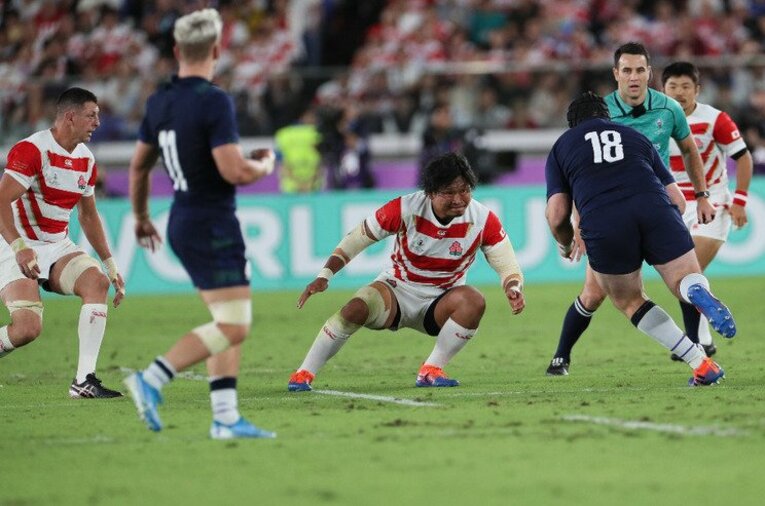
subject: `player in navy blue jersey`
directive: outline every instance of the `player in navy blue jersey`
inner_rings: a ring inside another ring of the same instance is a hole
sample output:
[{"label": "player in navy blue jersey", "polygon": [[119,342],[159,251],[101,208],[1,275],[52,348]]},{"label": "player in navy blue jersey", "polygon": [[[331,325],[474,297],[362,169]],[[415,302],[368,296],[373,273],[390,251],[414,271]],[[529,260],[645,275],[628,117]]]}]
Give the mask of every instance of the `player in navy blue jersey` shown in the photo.
[{"label": "player in navy blue jersey", "polygon": [[238,411],[236,385],[240,359],[240,345],[249,333],[251,322],[251,303],[244,242],[235,210],[235,186],[253,182],[272,171],[274,159],[271,149],[253,153],[254,159],[245,158],[240,148],[233,103],[230,97],[211,82],[219,55],[222,24],[220,16],[215,9],[203,9],[179,18],[174,26],[175,54],[179,62],[179,74],[149,97],[130,169],[130,193],[136,222],[135,231],[140,244],[154,251],[160,245],[160,236],[151,221],[148,208],[149,173],[160,155],[175,188],[167,235],[170,245],[188,273],[210,311],[213,321],[195,328],[185,335],[165,354],[156,358],[147,368],[128,377],[125,382],[142,418],[151,430],[159,431],[162,427],[157,408],[162,401],[160,390],[181,371],[207,359],[213,417],[210,436],[215,439],[274,437],[273,433],[257,428],[242,417]]},{"label": "player in navy blue jersey", "polygon": [[640,265],[645,261],[654,266],[674,296],[693,305],[713,322],[714,329],[729,338],[735,335],[735,324],[728,308],[710,293],[708,280],[703,276],[694,252],[694,246],[679,209],[684,209],[685,201],[672,176],[647,138],[632,128],[612,122],[605,101],[595,94],[585,93],[571,103],[568,110],[569,130],[558,139],[547,159],[546,174],[548,200],[546,214],[549,225],[564,257],[571,256],[575,233],[571,223],[572,198],[580,215],[579,224],[591,267],[597,281],[617,308],[639,329],[676,354],[694,370],[689,385],[707,385],[719,382],[725,372],[704,353],[703,348],[691,341],[664,310],[644,296]]}]

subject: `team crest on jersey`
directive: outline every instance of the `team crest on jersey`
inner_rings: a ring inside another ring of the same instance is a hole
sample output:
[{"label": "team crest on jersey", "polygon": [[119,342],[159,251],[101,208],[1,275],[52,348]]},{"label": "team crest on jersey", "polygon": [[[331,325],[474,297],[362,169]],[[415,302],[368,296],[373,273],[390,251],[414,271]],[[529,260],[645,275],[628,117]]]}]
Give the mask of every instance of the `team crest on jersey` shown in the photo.
[{"label": "team crest on jersey", "polygon": [[85,189],[87,185],[87,181],[85,179],[81,174],[78,180],[78,187],[80,190],[84,190]]},{"label": "team crest on jersey", "polygon": [[461,256],[463,252],[462,246],[461,245],[458,241],[454,241],[449,248],[449,254],[453,256]]}]

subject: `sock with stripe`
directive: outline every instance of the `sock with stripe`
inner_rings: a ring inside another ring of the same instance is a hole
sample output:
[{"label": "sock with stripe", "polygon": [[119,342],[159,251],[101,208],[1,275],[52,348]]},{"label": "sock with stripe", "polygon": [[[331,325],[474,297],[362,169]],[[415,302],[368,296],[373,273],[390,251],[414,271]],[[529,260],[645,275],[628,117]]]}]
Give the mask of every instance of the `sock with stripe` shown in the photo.
[{"label": "sock with stripe", "polygon": [[570,362],[570,356],[572,349],[578,340],[588,327],[595,310],[589,310],[584,306],[579,297],[577,297],[568,310],[564,319],[557,349],[554,356],[563,358]]},{"label": "sock with stripe", "polygon": [[469,329],[462,326],[450,318],[444,323],[436,339],[436,343],[433,350],[428,358],[423,362],[426,364],[444,368],[448,363],[468,342],[476,333],[478,329]]},{"label": "sock with stripe", "polygon": [[299,370],[307,370],[315,375],[319,369],[342,348],[352,334],[356,332],[361,326],[346,320],[337,312],[325,322],[300,367]]},{"label": "sock with stripe", "polygon": [[696,369],[706,356],[701,347],[691,341],[661,307],[648,300],[632,315],[631,322],[642,332],[648,335],[685,361],[692,369]]},{"label": "sock with stripe", "polygon": [[143,372],[143,378],[147,383],[159,391],[167,384],[174,379],[177,373],[172,365],[162,356],[158,356]]},{"label": "sock with stripe", "polygon": [[92,304],[88,303],[81,306],[78,326],[79,348],[79,354],[76,381],[79,384],[85,381],[87,375],[91,373],[95,373],[96,364],[105,332],[107,313],[108,308],[106,304]]},{"label": "sock with stripe", "polygon": [[213,415],[213,419],[218,422],[227,425],[231,425],[237,422],[241,416],[238,410],[238,403],[236,386],[237,382],[237,378],[224,376],[225,377],[211,377],[208,379],[210,387],[210,396]]}]

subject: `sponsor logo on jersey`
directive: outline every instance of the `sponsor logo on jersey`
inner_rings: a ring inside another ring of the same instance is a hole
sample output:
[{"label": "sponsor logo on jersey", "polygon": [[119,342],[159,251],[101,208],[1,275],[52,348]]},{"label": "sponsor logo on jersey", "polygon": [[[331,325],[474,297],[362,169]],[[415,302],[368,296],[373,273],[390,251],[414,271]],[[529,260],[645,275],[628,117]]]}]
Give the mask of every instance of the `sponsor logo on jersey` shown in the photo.
[{"label": "sponsor logo on jersey", "polygon": [[67,158],[65,158],[64,161],[64,165],[69,168],[71,168],[73,167],[73,163],[71,159]]},{"label": "sponsor logo on jersey", "polygon": [[86,188],[87,184],[87,182],[83,176],[81,175],[78,180],[78,187],[80,190],[84,190]]},{"label": "sponsor logo on jersey", "polygon": [[447,234],[447,230],[445,229],[439,229],[437,232],[437,236],[441,238],[445,236]]},{"label": "sponsor logo on jersey", "polygon": [[663,127],[663,122],[661,118],[659,118],[658,120],[657,118],[656,125],[657,127],[660,131]]},{"label": "sponsor logo on jersey", "polygon": [[463,252],[463,250],[461,244],[457,241],[455,241],[450,245],[449,250],[449,254],[453,256],[461,256]]},{"label": "sponsor logo on jersey", "polygon": [[387,283],[394,288],[397,287],[397,283],[394,279],[386,278],[385,281]]}]

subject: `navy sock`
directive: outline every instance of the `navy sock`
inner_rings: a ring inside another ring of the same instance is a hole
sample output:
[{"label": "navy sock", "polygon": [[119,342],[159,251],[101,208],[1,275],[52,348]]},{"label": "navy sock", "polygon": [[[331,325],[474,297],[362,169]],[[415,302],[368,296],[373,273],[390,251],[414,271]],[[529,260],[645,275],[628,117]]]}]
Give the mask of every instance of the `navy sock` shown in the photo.
[{"label": "navy sock", "polygon": [[564,319],[561,333],[555,357],[561,357],[569,361],[572,349],[580,337],[590,324],[592,316],[594,312],[585,308],[578,296],[569,308]]},{"label": "navy sock", "polygon": [[700,321],[700,313],[694,306],[685,302],[680,302],[685,329],[685,333],[692,342],[699,343],[699,334],[698,336]]}]

